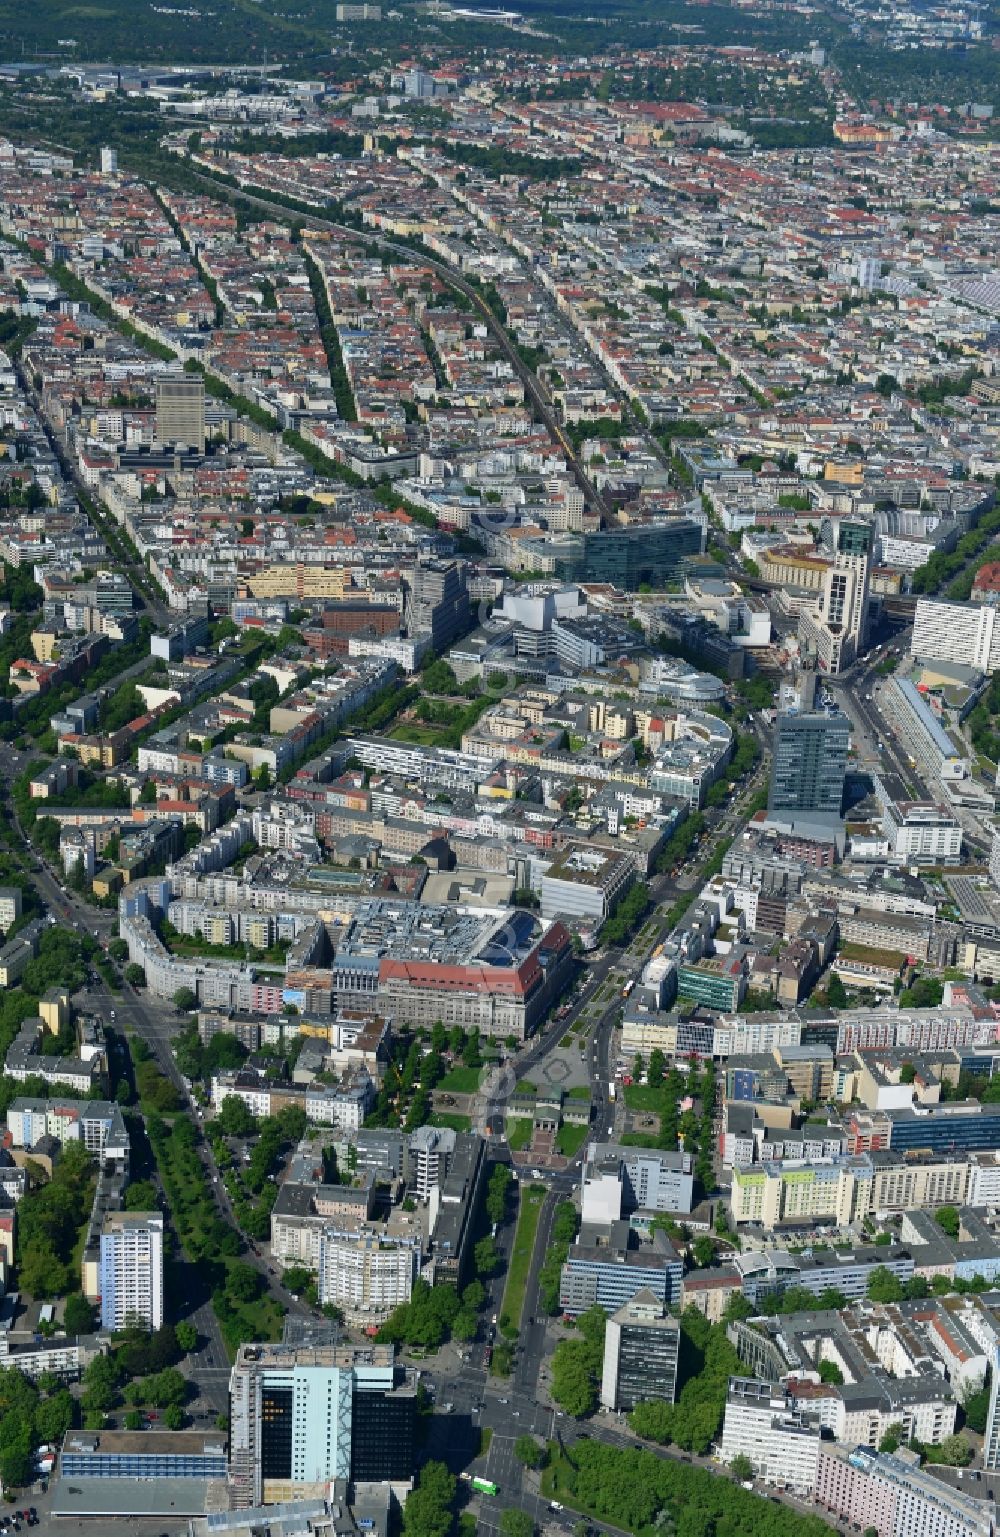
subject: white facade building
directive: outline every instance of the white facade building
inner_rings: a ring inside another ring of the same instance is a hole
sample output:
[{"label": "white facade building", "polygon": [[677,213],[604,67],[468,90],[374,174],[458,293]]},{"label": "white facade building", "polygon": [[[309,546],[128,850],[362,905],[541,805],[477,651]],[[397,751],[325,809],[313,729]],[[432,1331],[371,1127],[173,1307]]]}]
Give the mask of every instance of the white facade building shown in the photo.
[{"label": "white facade building", "polygon": [[967,1205],[974,1207],[1000,1205],[1000,1155],[993,1152],[971,1152],[969,1156],[969,1182],[967,1194]]},{"label": "white facade building", "polygon": [[420,1261],[420,1237],[416,1234],[410,1239],[394,1237],[388,1240],[375,1229],[345,1230],[330,1227],[319,1233],[318,1294],[320,1304],[333,1303],[354,1321],[379,1322],[398,1306],[409,1301]]},{"label": "white facade building", "polygon": [[930,864],[955,863],[961,858],[962,830],[959,820],[943,806],[928,802],[890,802],[883,812],[883,828],[890,845],[890,857],[901,863]]},{"label": "white facade building", "polygon": [[990,674],[1000,669],[1000,615],[994,606],[920,598],[916,606],[911,644],[911,655],[924,661],[956,664]]},{"label": "white facade building", "polygon": [[820,1443],[819,1426],[806,1424],[793,1409],[791,1400],[784,1391],[767,1382],[746,1378],[731,1378],[729,1384],[721,1447],[722,1461],[730,1463],[738,1456],[745,1456],[753,1466],[755,1473],[768,1483],[810,1494],[815,1485]]},{"label": "white facade building", "polygon": [[138,1321],[151,1330],[158,1330],[163,1322],[163,1217],[161,1213],[116,1212],[105,1215],[100,1240],[101,1327],[116,1331],[122,1330],[127,1324]]}]

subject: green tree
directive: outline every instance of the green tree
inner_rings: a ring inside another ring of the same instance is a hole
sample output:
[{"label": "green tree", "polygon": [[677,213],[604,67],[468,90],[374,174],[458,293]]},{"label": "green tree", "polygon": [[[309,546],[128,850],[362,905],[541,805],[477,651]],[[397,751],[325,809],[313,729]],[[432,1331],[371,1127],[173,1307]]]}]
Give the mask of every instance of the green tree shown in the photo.
[{"label": "green tree", "polygon": [[818,1372],[821,1382],[834,1385],[843,1385],[844,1381],[842,1370],[835,1362],[824,1360],[820,1362]]},{"label": "green tree", "polygon": [[988,1384],[984,1383],[981,1387],[967,1394],[962,1400],[966,1426],[976,1434],[983,1434],[986,1428],[990,1399],[990,1390]]},{"label": "green tree", "polygon": [[536,1527],[534,1519],[525,1511],[512,1508],[508,1508],[502,1511],[500,1522],[500,1530],[503,1537],[535,1537]]},{"label": "green tree", "polygon": [[188,1387],[187,1381],[176,1368],[170,1367],[146,1377],[138,1385],[143,1401],[164,1409],[173,1404],[182,1405],[187,1397]]},{"label": "green tree", "polygon": [[891,1454],[896,1451],[905,1437],[905,1431],[903,1425],[899,1422],[894,1422],[888,1426],[879,1443],[878,1451]]},{"label": "green tree", "polygon": [[[219,1031],[212,1038],[203,1051],[200,1063],[200,1075],[207,1079],[220,1070],[238,1068],[247,1056],[247,1050],[235,1036]],[[197,1040],[197,1028],[192,1032]]]},{"label": "green tree", "polygon": [[312,1279],[311,1272],[302,1266],[289,1266],[283,1273],[283,1283],[286,1289],[293,1295],[300,1295],[307,1287]]},{"label": "green tree", "polygon": [[893,1303],[902,1300],[904,1294],[902,1285],[896,1276],[884,1266],[878,1266],[872,1272],[867,1283],[867,1295],[869,1299],[882,1303]]},{"label": "green tree", "polygon": [[675,1406],[664,1401],[647,1401],[636,1404],[629,1417],[629,1424],[634,1433],[641,1438],[653,1441],[661,1445],[668,1445],[672,1441],[675,1419]]},{"label": "green tree", "polygon": [[474,1267],[478,1277],[487,1277],[493,1274],[499,1262],[499,1257],[494,1240],[488,1235],[476,1243],[473,1253]]},{"label": "green tree", "polygon": [[402,1527],[403,1537],[450,1537],[453,1521],[452,1509],[456,1491],[456,1481],[442,1462],[429,1461],[421,1470],[416,1487],[409,1495],[404,1506]]},{"label": "green tree", "polygon": [[565,1412],[575,1417],[580,1417],[592,1413],[597,1404],[597,1389],[588,1351],[584,1342],[577,1340],[565,1340],[560,1343],[553,1358],[552,1381],[552,1397]]},{"label": "green tree", "polygon": [[478,1320],[475,1311],[463,1306],[456,1315],[451,1325],[451,1333],[453,1338],[463,1342],[468,1342],[474,1340],[478,1332]]},{"label": "green tree", "polygon": [[188,1321],[181,1321],[175,1327],[175,1334],[179,1348],[186,1354],[193,1352],[197,1348],[198,1336],[196,1325]]},{"label": "green tree", "polygon": [[94,1311],[92,1307],[80,1293],[73,1292],[66,1300],[63,1321],[67,1333],[71,1335],[79,1335],[92,1333],[94,1326]]},{"label": "green tree", "polygon": [[715,1248],[711,1238],[705,1234],[697,1236],[691,1247],[692,1256],[696,1265],[703,1268],[711,1265],[715,1257]]},{"label": "green tree", "polygon": [[69,1390],[63,1387],[52,1393],[38,1404],[34,1413],[34,1433],[40,1443],[56,1445],[61,1444],[64,1436],[75,1423],[77,1411],[76,1402]]},{"label": "green tree", "polygon": [[837,972],[833,972],[830,976],[826,990],[826,1000],[829,1007],[837,1009],[845,1009],[848,1004],[848,996],[842,980]]},{"label": "green tree", "polygon": [[966,1438],[960,1434],[956,1433],[945,1438],[935,1449],[935,1460],[945,1464],[957,1467],[966,1467],[971,1462],[973,1454],[972,1446]]},{"label": "green tree", "polygon": [[737,1454],[730,1463],[730,1469],[734,1476],[741,1481],[752,1481],[754,1477],[754,1468],[749,1458],[744,1454]]},{"label": "green tree", "polygon": [[918,977],[911,985],[899,994],[900,1007],[925,1008],[935,1008],[940,1005],[943,997],[944,983],[936,978]]},{"label": "green tree", "polygon": [[514,1446],[514,1454],[517,1459],[524,1467],[535,1469],[541,1467],[544,1463],[546,1455],[545,1449],[531,1434],[523,1434],[516,1438]]},{"label": "green tree", "polygon": [[227,1095],[223,1100],[216,1119],[216,1123],[225,1135],[235,1137],[248,1137],[257,1130],[257,1120],[242,1098],[237,1095]]},{"label": "green tree", "polygon": [[197,1008],[197,995],[188,987],[182,987],[177,989],[173,995],[173,1002],[178,1011],[187,1013]]},{"label": "green tree", "polygon": [[82,1406],[88,1412],[105,1412],[114,1407],[118,1399],[118,1391],[120,1383],[120,1367],[112,1354],[96,1356],[84,1370],[82,1381],[83,1385]]},{"label": "green tree", "polygon": [[960,1225],[960,1216],[957,1208],[952,1205],[945,1205],[938,1208],[935,1214],[935,1221],[947,1235],[953,1238],[958,1238]]},{"label": "green tree", "polygon": [[563,1340],[557,1347],[553,1358],[552,1375],[552,1397],[568,1413],[578,1418],[594,1411],[597,1401],[598,1383],[603,1361],[603,1347],[606,1317],[602,1309],[596,1307],[579,1316],[576,1327],[581,1338]]},{"label": "green tree", "polygon": [[145,973],[143,968],[135,963],[131,963],[125,967],[124,974],[125,980],[133,987],[145,986]]},{"label": "green tree", "polygon": [[32,1449],[30,1445],[30,1427],[25,1427],[24,1434],[12,1444],[0,1449],[0,1477],[4,1490],[26,1487],[32,1481],[33,1471]]},{"label": "green tree", "polygon": [[149,1180],[141,1180],[128,1185],[125,1196],[125,1210],[132,1212],[149,1212],[158,1209],[157,1193],[155,1186]]},{"label": "green tree", "polygon": [[506,1164],[498,1164],[491,1174],[487,1189],[486,1202],[487,1216],[491,1222],[498,1225],[502,1223],[506,1214],[509,1187],[512,1182],[512,1173]]},{"label": "green tree", "polygon": [[228,1268],[225,1286],[229,1295],[237,1301],[247,1303],[255,1301],[263,1289],[263,1277],[256,1267],[244,1261],[237,1261]]},{"label": "green tree", "polygon": [[473,1279],[464,1289],[461,1296],[462,1306],[475,1312],[482,1308],[486,1299],[486,1292],[482,1282]]},{"label": "green tree", "polygon": [[178,1403],[171,1403],[166,1407],[163,1417],[163,1422],[167,1429],[175,1431],[182,1429],[186,1418],[183,1408]]}]

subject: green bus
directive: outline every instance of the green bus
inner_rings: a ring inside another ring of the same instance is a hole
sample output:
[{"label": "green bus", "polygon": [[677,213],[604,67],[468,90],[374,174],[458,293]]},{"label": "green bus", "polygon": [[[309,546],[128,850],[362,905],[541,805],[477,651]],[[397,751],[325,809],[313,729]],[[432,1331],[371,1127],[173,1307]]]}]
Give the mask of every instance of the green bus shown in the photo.
[{"label": "green bus", "polygon": [[498,1492],[498,1487],[496,1483],[481,1477],[476,1476],[471,1479],[472,1487],[481,1493],[491,1496],[496,1496]]}]

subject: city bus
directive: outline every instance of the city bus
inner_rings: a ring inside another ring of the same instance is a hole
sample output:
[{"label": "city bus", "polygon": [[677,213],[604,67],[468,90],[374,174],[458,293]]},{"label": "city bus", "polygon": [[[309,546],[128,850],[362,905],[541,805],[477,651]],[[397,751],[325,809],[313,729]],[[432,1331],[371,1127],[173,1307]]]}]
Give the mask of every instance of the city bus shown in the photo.
[{"label": "city bus", "polygon": [[496,1483],[482,1477],[476,1476],[471,1479],[472,1487],[481,1493],[491,1496],[496,1496],[498,1492],[498,1487]]}]

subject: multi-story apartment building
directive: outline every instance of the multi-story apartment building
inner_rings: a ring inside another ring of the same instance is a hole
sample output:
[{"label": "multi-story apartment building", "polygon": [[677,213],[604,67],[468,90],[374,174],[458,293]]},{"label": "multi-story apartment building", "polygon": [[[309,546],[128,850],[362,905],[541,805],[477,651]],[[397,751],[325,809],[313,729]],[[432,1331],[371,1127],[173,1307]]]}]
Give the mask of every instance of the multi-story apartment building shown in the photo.
[{"label": "multi-story apartment building", "polygon": [[330,1186],[317,1179],[299,1180],[293,1171],[281,1185],[271,1213],[271,1250],[273,1258],[283,1266],[302,1266],[315,1270],[319,1265],[320,1236],[324,1228],[331,1224],[360,1230],[372,1215],[375,1191],[373,1171],[365,1169],[350,1184]]},{"label": "multi-story apartment building", "polygon": [[120,1331],[128,1325],[137,1323],[151,1330],[159,1329],[163,1322],[164,1311],[163,1288],[163,1217],[161,1213],[113,1212],[105,1215],[100,1237],[101,1323],[105,1329]]},{"label": "multi-story apartment building", "polygon": [[396,1307],[409,1301],[419,1269],[422,1246],[421,1230],[418,1222],[410,1234],[395,1232],[391,1238],[376,1228],[340,1229],[332,1225],[320,1229],[318,1247],[318,1292],[320,1305],[331,1304],[340,1308],[353,1323],[373,1324],[383,1321]]},{"label": "multi-story apartment building", "polygon": [[429,633],[433,650],[439,653],[467,630],[472,620],[465,567],[456,562],[430,561],[418,565],[412,573],[406,612],[407,627],[411,634]]},{"label": "multi-story apartment building", "polygon": [[459,1143],[460,1134],[449,1128],[422,1126],[410,1133],[407,1152],[407,1186],[413,1196],[422,1201],[428,1200],[433,1189],[442,1186],[451,1167],[457,1148],[465,1143],[465,1138]]},{"label": "multi-story apartment building", "polygon": [[[322,1184],[320,1169],[309,1169],[300,1158],[280,1189],[271,1214],[271,1253],[281,1266],[302,1265],[319,1272],[321,1292],[365,1322],[408,1298],[413,1279],[425,1269],[437,1279],[460,1283],[465,1274],[478,1211],[485,1164],[483,1139],[475,1134],[458,1133],[446,1128],[421,1128],[407,1137],[392,1133],[362,1133],[357,1143],[358,1169],[350,1184]],[[405,1191],[417,1201],[397,1204],[388,1213],[374,1214],[376,1175],[384,1180],[405,1179]]]},{"label": "multi-story apartment building", "polygon": [[204,381],[200,376],[163,374],[156,380],[156,430],[159,441],[164,444],[182,443],[201,452],[205,443],[205,394]]},{"label": "multi-story apartment building", "polygon": [[1000,1470],[1000,1343],[994,1343],[991,1351],[990,1372],[990,1400],[983,1449],[983,1464],[985,1468],[994,1472]]},{"label": "multi-story apartment building", "polygon": [[866,1298],[869,1279],[875,1270],[885,1268],[903,1284],[912,1279],[916,1268],[913,1248],[895,1244],[884,1246],[866,1246],[848,1251],[815,1249],[809,1252],[792,1253],[782,1249],[765,1248],[748,1250],[733,1256],[732,1267],[739,1279],[742,1295],[755,1306],[790,1289],[810,1291],[817,1298],[828,1290],[839,1291],[850,1301]]},{"label": "multi-story apartment building", "polygon": [[798,634],[804,647],[815,656],[820,669],[831,674],[837,674],[853,664],[865,644],[868,626],[870,525],[850,523],[845,520],[840,525],[833,565],[825,570],[816,608],[802,613]]},{"label": "multi-story apartment building", "polygon": [[747,1457],[757,1476],[768,1483],[802,1493],[811,1493],[815,1483],[820,1444],[819,1426],[808,1423],[796,1409],[794,1401],[785,1390],[768,1382],[750,1378],[733,1377],[729,1380],[721,1446],[722,1461],[731,1463],[738,1457]]},{"label": "multi-story apartment building", "polygon": [[944,805],[928,801],[894,801],[886,796],[883,808],[882,826],[890,846],[890,855],[897,863],[925,865],[954,864],[960,860],[962,847],[962,827],[957,815]]},{"label": "multi-story apartment building", "polygon": [[869,1204],[867,1189],[871,1179],[871,1168],[866,1159],[855,1160],[854,1166],[845,1168],[840,1161],[832,1159],[734,1167],[731,1208],[735,1223],[755,1223],[770,1231],[784,1221],[813,1219],[845,1225],[867,1212]]},{"label": "multi-story apartment building", "polygon": [[289,1105],[301,1106],[310,1122],[336,1127],[340,1131],[357,1131],[375,1098],[374,1084],[366,1068],[357,1068],[346,1082],[332,1086],[319,1084],[302,1086],[273,1083],[263,1075],[243,1070],[222,1073],[212,1078],[212,1104],[218,1110],[229,1096],[241,1099],[255,1116],[266,1117]]},{"label": "multi-story apartment building", "polygon": [[991,675],[1000,668],[1000,611],[992,604],[954,602],[920,596],[916,605],[911,643],[911,655],[921,661],[957,664]]},{"label": "multi-story apartment building", "polygon": [[0,931],[6,933],[13,923],[21,916],[22,906],[22,893],[19,887],[0,887]]},{"label": "multi-story apartment building", "polygon": [[889,1456],[864,1447],[850,1448],[823,1443],[820,1449],[813,1499],[817,1505],[860,1530],[873,1530],[880,1537],[994,1537],[993,1506],[939,1480],[920,1468],[919,1455],[904,1448]]},{"label": "multi-story apartment building", "polygon": [[[930,1341],[940,1323],[939,1339],[948,1333],[948,1319],[932,1314],[926,1325],[905,1310],[859,1301],[839,1311],[819,1310],[729,1324],[727,1332],[739,1355],[756,1378],[785,1385],[800,1412],[844,1444],[876,1447],[891,1425],[902,1425],[904,1439],[915,1438],[928,1444],[938,1444],[955,1430],[958,1391],[963,1390],[960,1367]],[[822,1382],[818,1371],[824,1361],[836,1366],[842,1380],[835,1384]]]},{"label": "multi-story apartment building", "polygon": [[848,1154],[804,1160],[789,1159],[745,1166],[734,1166],[731,1208],[735,1223],[757,1223],[768,1231],[785,1222],[810,1219],[842,1226],[876,1212],[965,1203],[969,1180],[969,1162],[964,1155],[905,1159],[898,1153]]},{"label": "multi-story apartment building", "polygon": [[20,1096],[11,1103],[7,1113],[7,1127],[13,1149],[31,1150],[42,1136],[53,1136],[60,1142],[80,1141],[103,1167],[127,1173],[130,1143],[120,1105],[112,1101],[66,1099],[53,1096],[49,1100]]}]

